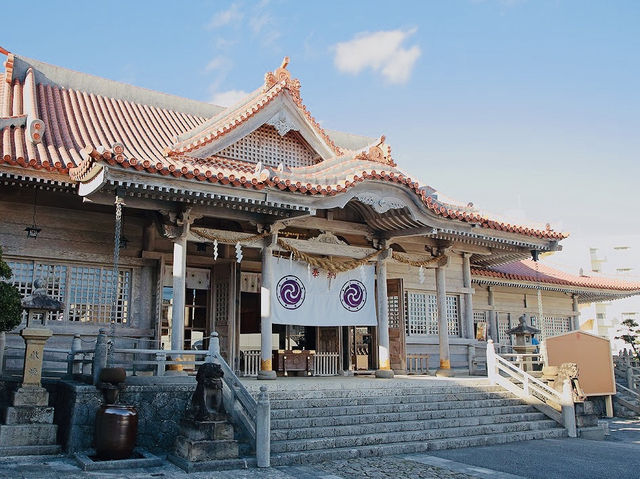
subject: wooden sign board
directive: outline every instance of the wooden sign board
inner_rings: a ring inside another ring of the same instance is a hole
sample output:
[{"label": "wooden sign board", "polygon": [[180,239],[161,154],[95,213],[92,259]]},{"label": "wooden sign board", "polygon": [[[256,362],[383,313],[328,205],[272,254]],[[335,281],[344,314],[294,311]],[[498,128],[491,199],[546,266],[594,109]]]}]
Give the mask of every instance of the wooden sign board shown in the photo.
[{"label": "wooden sign board", "polygon": [[576,363],[578,367],[578,379],[581,387],[587,396],[616,395],[616,390],[612,357],[609,340],[583,331],[573,331],[565,334],[547,338],[545,342],[548,361],[549,366],[559,366],[563,363]]}]

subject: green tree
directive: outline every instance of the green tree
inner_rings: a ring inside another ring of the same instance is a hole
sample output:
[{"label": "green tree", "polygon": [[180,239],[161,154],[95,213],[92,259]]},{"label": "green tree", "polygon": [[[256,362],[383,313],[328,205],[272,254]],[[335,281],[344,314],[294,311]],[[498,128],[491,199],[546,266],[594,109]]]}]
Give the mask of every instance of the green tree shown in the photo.
[{"label": "green tree", "polygon": [[633,350],[636,357],[640,360],[640,356],[638,348],[640,344],[640,326],[633,318],[629,318],[622,321],[621,324],[623,327],[622,334],[616,337],[616,339],[621,339],[626,343],[630,345]]},{"label": "green tree", "polygon": [[21,297],[19,292],[16,287],[6,281],[11,278],[12,274],[11,269],[7,263],[2,260],[2,250],[0,247],[0,333],[10,331],[19,325],[21,321],[22,308],[21,303]]}]

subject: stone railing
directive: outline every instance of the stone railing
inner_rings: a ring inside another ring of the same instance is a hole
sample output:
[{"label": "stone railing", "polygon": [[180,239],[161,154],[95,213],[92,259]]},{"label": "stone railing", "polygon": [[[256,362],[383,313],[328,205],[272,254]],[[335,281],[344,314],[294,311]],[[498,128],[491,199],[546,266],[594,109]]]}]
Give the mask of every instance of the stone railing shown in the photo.
[{"label": "stone railing", "polygon": [[339,353],[335,352],[317,352],[314,356],[314,364],[313,366],[314,376],[334,376],[338,374],[338,369]]},{"label": "stone railing", "polygon": [[241,351],[242,367],[241,371],[243,376],[252,377],[257,377],[260,367],[261,350],[244,350],[246,351]]},{"label": "stone railing", "polygon": [[[91,341],[92,344],[90,348],[83,348],[80,334],[75,334],[70,348],[64,348],[44,347],[43,352],[43,367],[42,371],[44,376],[53,377],[67,377],[85,375],[89,376],[92,374],[93,362],[93,358],[95,350],[95,342]],[[24,346],[4,345],[0,354],[0,375],[21,374],[22,366],[24,359]],[[17,364],[21,365],[18,367],[14,366]]]},{"label": "stone railing", "polygon": [[428,366],[429,356],[428,354],[406,354],[406,366],[407,374],[428,374],[429,372]]},{"label": "stone railing", "polygon": [[517,396],[533,405],[542,412],[556,421],[567,429],[569,437],[577,437],[575,410],[572,390],[569,380],[564,380],[562,393],[557,391],[528,373],[510,361],[495,353],[493,341],[489,340],[487,344],[487,373],[490,383],[499,385]]},{"label": "stone railing", "polygon": [[112,365],[122,367],[131,372],[148,368],[158,376],[164,376],[167,365],[193,366],[194,369],[201,364],[212,362],[220,365],[224,373],[223,380],[226,387],[223,392],[226,411],[231,415],[233,423],[239,426],[246,435],[255,449],[258,467],[268,467],[270,463],[270,406],[265,386],[261,387],[257,401],[253,398],[227,363],[220,353],[218,333],[214,332],[209,338],[209,350],[168,350],[129,348],[114,348],[112,352],[113,356]]}]

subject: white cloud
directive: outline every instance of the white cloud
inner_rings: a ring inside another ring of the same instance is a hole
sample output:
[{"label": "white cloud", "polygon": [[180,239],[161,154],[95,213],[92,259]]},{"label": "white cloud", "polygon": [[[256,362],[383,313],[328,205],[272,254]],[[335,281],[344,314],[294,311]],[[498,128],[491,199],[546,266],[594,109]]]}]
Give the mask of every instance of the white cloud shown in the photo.
[{"label": "white cloud", "polygon": [[231,106],[238,102],[247,96],[250,93],[240,90],[228,90],[230,91],[219,92],[214,94],[211,100],[211,103],[221,106]]},{"label": "white cloud", "polygon": [[234,3],[226,10],[221,11],[215,14],[207,25],[207,29],[213,29],[221,27],[229,24],[233,22],[238,22],[242,20],[243,14],[240,10],[238,3]]},{"label": "white cloud", "polygon": [[415,45],[408,47],[403,46],[406,40],[415,33],[417,29],[405,30],[380,31],[371,33],[359,33],[352,40],[335,44],[335,53],[334,64],[339,71],[355,75],[367,68],[380,73],[390,83],[398,84],[407,82],[414,66],[421,53],[419,46]]},{"label": "white cloud", "polygon": [[210,60],[209,62],[205,67],[205,71],[208,72],[215,71],[219,74],[226,75],[232,68],[232,62],[227,58],[223,56],[217,56]]}]

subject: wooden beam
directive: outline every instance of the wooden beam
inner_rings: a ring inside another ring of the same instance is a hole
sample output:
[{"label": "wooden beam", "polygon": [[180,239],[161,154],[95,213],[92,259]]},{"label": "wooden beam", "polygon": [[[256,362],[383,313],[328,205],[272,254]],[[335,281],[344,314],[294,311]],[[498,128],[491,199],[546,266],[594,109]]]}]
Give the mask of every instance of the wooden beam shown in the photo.
[{"label": "wooden beam", "polygon": [[373,236],[374,230],[365,224],[336,220],[331,220],[323,218],[313,217],[302,217],[289,219],[283,221],[287,226],[304,228],[309,229],[314,229],[342,234],[361,234],[367,236]]},{"label": "wooden beam", "polygon": [[[300,251],[311,254],[331,256],[339,256],[360,259],[376,251],[375,249],[369,248],[338,244],[326,243],[309,240],[285,239],[286,242]],[[217,241],[221,244],[234,244],[238,241],[243,241],[250,237],[255,235],[254,233],[232,232],[223,230],[208,228],[199,228],[212,236],[222,238]],[[208,242],[212,241],[197,235],[194,231],[190,231],[187,238],[189,241],[202,242]],[[260,238],[245,244],[245,246],[252,247],[262,247],[264,239]],[[280,247],[275,245],[274,250],[279,251],[285,251]],[[226,237],[233,237],[228,240],[222,239]]]}]

